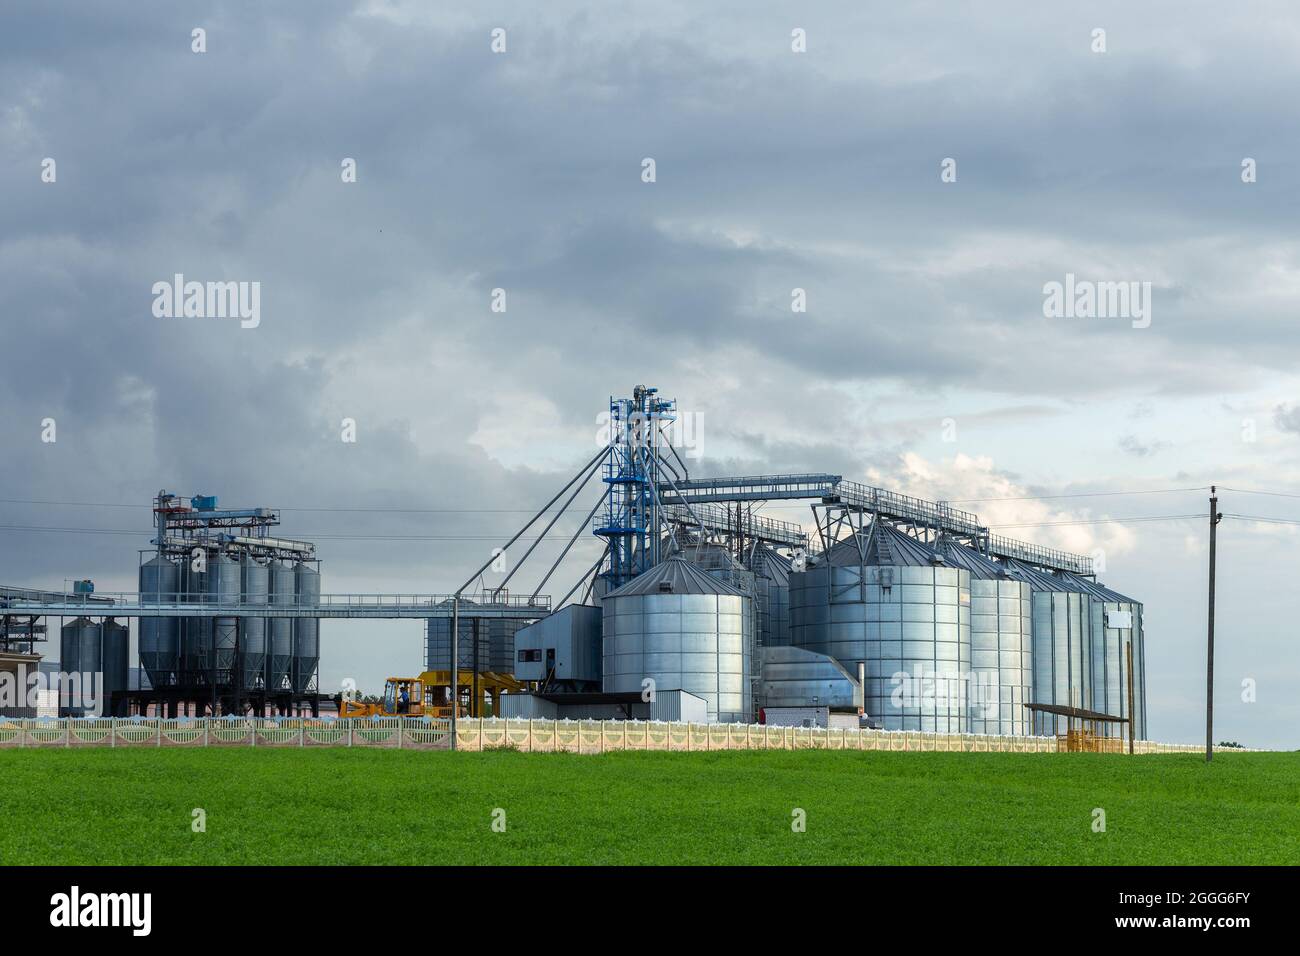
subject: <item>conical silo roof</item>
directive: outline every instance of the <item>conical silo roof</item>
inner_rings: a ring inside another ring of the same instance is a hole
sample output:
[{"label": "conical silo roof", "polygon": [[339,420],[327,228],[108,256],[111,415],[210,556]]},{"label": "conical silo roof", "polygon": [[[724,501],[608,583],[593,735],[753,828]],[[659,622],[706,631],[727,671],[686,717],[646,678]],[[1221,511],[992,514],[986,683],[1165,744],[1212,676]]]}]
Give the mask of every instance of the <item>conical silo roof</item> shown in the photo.
[{"label": "conical silo roof", "polygon": [[1010,578],[1011,576],[1006,568],[970,547],[948,540],[940,550],[949,564],[968,570],[972,579],[996,580]]},{"label": "conical silo roof", "polygon": [[1113,590],[1099,582],[1066,572],[1060,572],[1060,576],[1068,578],[1086,592],[1106,602],[1135,604],[1140,603]]},{"label": "conical silo roof", "polygon": [[710,575],[683,557],[673,556],[605,595],[605,599],[637,595],[670,593],[745,596],[742,591],[721,580]]},{"label": "conical silo roof", "polygon": [[791,561],[772,548],[764,545],[756,549],[753,561],[753,570],[760,577],[766,578],[782,586],[788,587],[791,568]]},{"label": "conical silo roof", "polygon": [[1033,591],[1092,593],[1078,577],[1062,572],[1047,572],[1013,559],[1005,559],[1002,563],[1011,577],[1029,583]]},{"label": "conical silo roof", "polygon": [[876,521],[864,531],[855,533],[833,545],[826,553],[825,560],[832,566],[901,566],[932,567],[937,561],[937,555],[933,549],[889,525]]}]

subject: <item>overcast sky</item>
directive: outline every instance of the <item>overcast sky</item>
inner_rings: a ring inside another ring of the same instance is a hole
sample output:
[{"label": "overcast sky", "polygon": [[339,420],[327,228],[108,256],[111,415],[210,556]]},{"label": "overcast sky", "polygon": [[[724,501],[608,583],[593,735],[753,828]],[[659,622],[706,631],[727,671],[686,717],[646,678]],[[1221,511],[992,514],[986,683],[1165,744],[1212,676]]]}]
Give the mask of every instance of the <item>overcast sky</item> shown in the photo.
[{"label": "overcast sky", "polygon": [[[1203,735],[1206,519],[1130,520],[1205,513],[1208,484],[1300,494],[1299,129],[1294,102],[1300,76],[1300,10],[1285,2],[1190,8],[1186,3],[857,3],[458,4],[324,1],[308,3],[5,3],[0,19],[0,583],[51,586],[90,576],[102,590],[132,589],[155,491],[217,494],[224,505],[283,508],[283,534],[318,540],[326,593],[451,591],[589,457],[608,396],[655,384],[699,424],[694,474],[829,471],[919,496],[957,500],[1005,534],[1106,557],[1105,583],[1146,602],[1149,729],[1156,739],[1194,741]],[[1258,746],[1300,746],[1300,672],[1294,583],[1296,526],[1227,519],[1221,527],[1215,736]],[[323,623],[322,688],[354,676],[365,690],[422,665],[418,623]],[[179,273],[191,280],[260,282],[260,320],[155,317],[152,286]],[[1150,283],[1149,319],[1045,317],[1044,284],[1083,281]],[[1300,499],[1223,492],[1224,512],[1300,519]],[[599,548],[586,539],[549,591],[559,597]],[[776,518],[808,520],[801,505],[767,509]],[[341,419],[357,421],[357,442],[341,441]],[[426,540],[367,541],[347,536],[418,535]],[[791,311],[794,288],[806,290],[807,312]],[[506,312],[492,312],[492,289],[505,289]],[[1023,499],[1106,491],[1106,497]],[[345,509],[426,509],[406,515]]]}]

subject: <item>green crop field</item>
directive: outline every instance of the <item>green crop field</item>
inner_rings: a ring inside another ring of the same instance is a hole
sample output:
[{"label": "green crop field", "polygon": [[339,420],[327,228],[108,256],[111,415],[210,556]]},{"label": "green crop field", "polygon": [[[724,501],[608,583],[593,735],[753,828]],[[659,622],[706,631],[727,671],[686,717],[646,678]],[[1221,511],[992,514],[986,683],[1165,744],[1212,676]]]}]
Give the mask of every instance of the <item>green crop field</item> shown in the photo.
[{"label": "green crop field", "polygon": [[[1158,756],[840,752],[617,753],[597,757],[562,754],[411,752],[350,749],[190,749],[0,751],[0,864],[1152,864],[1300,864],[1300,753],[1221,754],[1208,767],[1194,755]],[[206,815],[206,832],[192,832],[192,812],[200,807]],[[792,831],[796,808],[806,813],[806,832]],[[1105,811],[1105,833],[1093,830],[1095,807]],[[505,832],[493,830],[494,812]]]}]

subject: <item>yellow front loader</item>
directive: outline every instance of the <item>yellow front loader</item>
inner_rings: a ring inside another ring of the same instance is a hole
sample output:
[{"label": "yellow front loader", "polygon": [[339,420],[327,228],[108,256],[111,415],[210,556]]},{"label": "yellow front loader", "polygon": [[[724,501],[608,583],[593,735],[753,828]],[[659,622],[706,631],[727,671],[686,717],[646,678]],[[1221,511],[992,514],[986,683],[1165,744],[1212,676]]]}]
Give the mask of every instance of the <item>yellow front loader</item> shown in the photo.
[{"label": "yellow front loader", "polygon": [[[450,718],[451,710],[448,689],[451,680],[450,671],[425,671],[419,677],[391,677],[386,679],[382,701],[372,703],[344,700],[340,703],[339,717],[366,718],[396,716],[422,716]],[[475,674],[462,671],[458,675],[462,701],[459,716],[484,717],[483,704],[485,697],[490,697],[492,714],[499,714],[501,693],[520,693],[528,687],[511,675],[490,672]]]}]

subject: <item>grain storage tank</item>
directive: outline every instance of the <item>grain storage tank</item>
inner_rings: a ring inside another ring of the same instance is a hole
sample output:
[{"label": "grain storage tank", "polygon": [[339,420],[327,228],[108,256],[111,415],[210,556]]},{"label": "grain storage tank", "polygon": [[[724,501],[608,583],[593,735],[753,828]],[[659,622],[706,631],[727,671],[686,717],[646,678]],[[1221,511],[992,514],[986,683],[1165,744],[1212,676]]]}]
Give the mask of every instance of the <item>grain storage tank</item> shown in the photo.
[{"label": "grain storage tank", "polygon": [[[278,692],[290,689],[292,675],[294,619],[289,617],[266,618],[266,631],[267,637],[265,686],[269,692]],[[274,560],[268,568],[268,603],[273,606],[292,607],[296,604],[296,586],[294,568],[281,560]]]},{"label": "grain storage tank", "polygon": [[[299,617],[294,619],[293,666],[292,684],[295,692],[300,693],[306,692],[316,674],[319,663],[319,620],[312,617]],[[296,600],[299,608],[310,607],[319,604],[320,590],[320,576],[318,570],[305,562],[299,562],[294,567]]]},{"label": "grain storage tank", "polygon": [[493,618],[484,622],[488,630],[489,656],[488,670],[495,673],[504,674],[513,674],[515,663],[516,634],[524,622],[515,619]]},{"label": "grain storage tank", "polygon": [[[209,560],[207,579],[209,602],[227,607],[238,606],[242,587],[240,562],[218,549]],[[238,617],[228,614],[213,618],[213,646],[218,683],[230,681],[235,672],[235,662],[238,643]]]},{"label": "grain storage tank", "polygon": [[[1088,666],[1091,689],[1090,701],[1086,706],[1095,711],[1127,717],[1129,713],[1127,649],[1132,645],[1134,706],[1134,733],[1140,739],[1146,739],[1144,677],[1142,668],[1144,657],[1141,604],[1093,580],[1072,575],[1063,575],[1085,589],[1093,599],[1090,650]],[[1127,734],[1127,729],[1118,724],[1106,724],[1106,732],[1112,736]]]},{"label": "grain storage tank", "polygon": [[[474,616],[475,601],[461,599],[459,605],[459,635],[457,649],[458,671],[465,674],[486,672],[491,669],[491,627],[489,619]],[[425,670],[449,671],[451,667],[451,601],[446,601],[438,606],[447,612],[447,617],[429,618],[426,623],[425,658]]]},{"label": "grain storage tank", "polygon": [[791,643],[834,658],[852,675],[863,663],[865,708],[869,718],[889,730],[965,732],[970,724],[965,680],[970,668],[970,573],[963,568],[946,566],[934,550],[879,520],[835,543],[823,554],[810,559],[805,571],[791,571],[789,583]]},{"label": "grain storage tank", "polygon": [[[173,617],[141,617],[139,625],[139,660],[153,688],[172,686],[176,683],[179,666],[181,619]],[[139,570],[140,600],[142,604],[174,603],[178,601],[180,570],[176,563],[162,556],[157,556],[142,565]]]},{"label": "grain storage tank", "polygon": [[683,690],[705,700],[709,719],[727,722],[752,720],[752,689],[750,685],[753,610],[751,598],[735,587],[709,575],[682,557],[672,557],[603,596],[602,687],[605,693],[642,693],[645,679],[653,679],[656,690]]},{"label": "grain storage tank", "polygon": [[974,550],[955,542],[947,542],[941,552],[949,563],[970,573],[970,598],[971,679],[968,684],[971,717],[970,732],[978,734],[1027,735],[1030,719],[1023,705],[1032,701],[1032,592],[1028,584],[1011,576],[1007,569]]},{"label": "grain storage tank", "polygon": [[[1043,571],[1016,560],[1008,559],[1000,562],[1012,577],[1028,584],[1031,590],[1032,693],[1034,702],[1090,709],[1092,691],[1088,663],[1091,657],[1093,602],[1091,595],[1073,576]],[[1037,715],[1031,723],[1030,732],[1036,735],[1064,734],[1067,728],[1067,719],[1061,716]]]},{"label": "grain storage tank", "polygon": [[92,713],[86,705],[92,696],[97,695],[101,689],[98,675],[102,674],[102,639],[101,626],[88,618],[78,617],[64,625],[61,630],[60,669],[65,675],[76,675],[75,687],[76,693],[71,699],[64,699],[61,691],[59,715],[78,717]]},{"label": "grain storage tank", "polygon": [[[267,617],[241,617],[240,662],[241,686],[245,689],[257,688],[264,679],[267,649]],[[241,561],[241,604],[251,606],[267,606],[269,595],[269,570],[268,565],[245,553]]]},{"label": "grain storage tank", "polygon": [[111,618],[106,618],[101,625],[102,702],[101,713],[106,716],[123,717],[127,715],[128,703],[123,695],[114,706],[113,697],[114,693],[124,694],[130,690],[129,681],[130,666],[129,647],[129,628]]},{"label": "grain storage tank", "polygon": [[679,539],[680,545],[666,549],[669,556],[677,554],[703,570],[709,575],[728,584],[750,598],[748,632],[751,636],[748,651],[750,666],[746,687],[750,702],[747,713],[756,714],[759,705],[761,668],[762,662],[757,650],[760,624],[757,596],[757,578],[755,572],[747,568],[724,546],[714,543]]},{"label": "grain storage tank", "polygon": [[[181,669],[185,676],[180,682],[187,686],[208,683],[212,664],[212,619],[208,617],[186,617],[181,619],[182,623]],[[180,567],[181,590],[187,603],[198,604],[210,603],[206,571],[195,570],[194,558],[187,557],[182,559]]]},{"label": "grain storage tank", "polygon": [[789,578],[792,561],[772,548],[762,545],[753,551],[750,564],[755,577],[755,599],[758,624],[757,643],[762,646],[786,646],[790,644],[789,609]]}]

